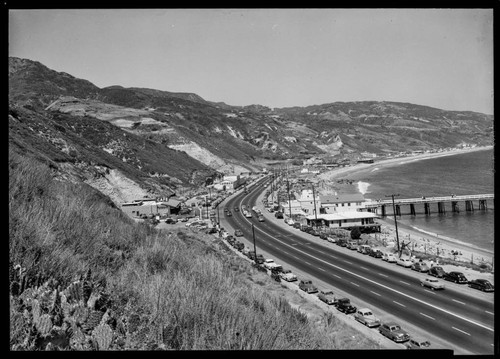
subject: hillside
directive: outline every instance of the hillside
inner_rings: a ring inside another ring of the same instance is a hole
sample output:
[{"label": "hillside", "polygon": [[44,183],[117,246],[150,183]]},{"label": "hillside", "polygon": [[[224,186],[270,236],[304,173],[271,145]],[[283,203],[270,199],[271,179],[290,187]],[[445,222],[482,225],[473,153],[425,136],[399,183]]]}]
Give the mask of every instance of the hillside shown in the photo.
[{"label": "hillside", "polygon": [[[180,187],[196,187],[203,184],[206,177],[260,170],[269,162],[292,160],[297,162],[313,157],[329,159],[359,158],[368,153],[383,156],[392,153],[453,147],[464,144],[489,145],[493,144],[493,116],[470,112],[446,111],[429,107],[406,103],[364,101],[360,102],[336,102],[312,106],[271,109],[263,105],[236,106],[208,101],[193,93],[182,93],[143,88],[125,88],[118,85],[100,88],[85,80],[52,70],[37,61],[9,57],[9,105],[22,121],[9,121],[10,131],[30,134],[12,141],[19,145],[24,140],[22,148],[65,165],[57,167],[79,172],[75,163],[94,162],[131,180],[152,193],[162,191],[173,193]],[[36,135],[26,130],[27,125],[43,132]],[[36,143],[41,137],[53,144],[49,146]]]}]

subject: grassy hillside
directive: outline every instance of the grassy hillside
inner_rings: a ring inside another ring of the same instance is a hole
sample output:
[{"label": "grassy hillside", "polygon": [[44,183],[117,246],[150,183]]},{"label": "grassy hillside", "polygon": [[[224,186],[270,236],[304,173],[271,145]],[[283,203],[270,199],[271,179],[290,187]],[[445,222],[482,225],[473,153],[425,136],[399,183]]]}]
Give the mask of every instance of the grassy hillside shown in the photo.
[{"label": "grassy hillside", "polygon": [[[157,230],[147,224],[137,224],[117,209],[109,199],[85,184],[57,181],[49,166],[9,149],[9,265],[10,287],[10,350],[84,350],[163,349],[196,350],[223,349],[334,349],[359,348],[359,342],[342,341],[346,332],[330,314],[315,324],[282,299],[265,291],[265,287],[278,285],[267,276],[232,254],[222,242],[207,235],[180,230],[176,233]],[[368,348],[374,343],[360,343]]]}]

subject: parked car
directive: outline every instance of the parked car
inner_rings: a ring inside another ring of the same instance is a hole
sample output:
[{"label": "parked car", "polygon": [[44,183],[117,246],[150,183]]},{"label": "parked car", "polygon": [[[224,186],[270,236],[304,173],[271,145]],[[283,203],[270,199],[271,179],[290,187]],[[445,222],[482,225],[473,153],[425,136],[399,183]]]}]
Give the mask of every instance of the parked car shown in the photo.
[{"label": "parked car", "polygon": [[420,272],[428,272],[430,268],[429,267],[425,262],[416,262],[412,264],[411,269]]},{"label": "parked car", "polygon": [[348,243],[347,239],[343,238],[339,238],[336,243],[338,245],[342,247],[347,247],[347,243]]},{"label": "parked car", "polygon": [[279,219],[282,219],[284,217],[282,212],[275,212],[275,217]]},{"label": "parked car", "polygon": [[441,289],[445,289],[445,285],[437,279],[435,278],[424,278],[426,279],[421,279],[421,286],[430,288],[432,290]]},{"label": "parked car", "polygon": [[429,268],[428,274],[435,277],[440,278],[442,278],[445,274],[446,273],[442,267],[440,266],[433,266]]},{"label": "parked car", "polygon": [[357,250],[358,246],[358,241],[356,240],[350,240],[352,241],[348,241],[346,245],[347,248],[353,250]]},{"label": "parked car", "polygon": [[331,243],[335,243],[337,242],[337,238],[333,236],[327,236],[327,239],[326,240]]},{"label": "parked car", "polygon": [[358,252],[366,255],[367,253],[368,255],[371,250],[371,247],[368,245],[365,244],[358,246],[357,250]]},{"label": "parked car", "polygon": [[378,258],[382,258],[383,256],[383,252],[381,250],[377,249],[372,249],[369,254],[371,257]]},{"label": "parked car", "polygon": [[298,280],[296,275],[292,273],[293,272],[289,269],[283,269],[280,273],[280,277],[284,280],[288,282],[296,281]]},{"label": "parked car", "polygon": [[234,235],[238,237],[243,236],[243,233],[240,229],[236,229],[234,233]]},{"label": "parked car", "polygon": [[341,298],[337,300],[336,305],[337,309],[342,312],[346,314],[351,314],[356,312],[357,308],[351,304],[350,299],[346,298]]},{"label": "parked car", "polygon": [[301,280],[299,284],[299,288],[307,293],[314,293],[318,292],[318,291],[317,287],[313,284],[311,280],[305,279],[307,280]]},{"label": "parked car", "polygon": [[276,271],[272,270],[270,275],[272,279],[273,279],[278,282],[281,282],[281,279],[278,271]]},{"label": "parked car", "polygon": [[470,281],[469,280],[468,286],[471,288],[477,289],[486,292],[493,292],[494,290],[494,286],[488,280],[482,279],[475,279]]},{"label": "parked car", "polygon": [[327,233],[323,232],[320,232],[319,237],[324,240],[327,240]]},{"label": "parked car", "polygon": [[386,261],[390,263],[396,263],[397,259],[395,255],[394,254],[389,252],[385,252],[383,255],[382,260]]},{"label": "parked car", "polygon": [[260,222],[264,222],[265,220],[265,218],[261,215],[258,216],[258,221]]},{"label": "parked car", "polygon": [[389,323],[384,323],[380,325],[379,330],[380,333],[390,339],[398,343],[400,343],[405,342],[410,340],[410,336],[409,335],[405,330],[401,328],[401,326],[394,322],[387,322]]},{"label": "parked car", "polygon": [[282,268],[282,266],[276,263],[273,259],[269,258],[264,260],[263,266],[267,269],[271,270],[280,269]]},{"label": "parked car", "polygon": [[299,222],[294,222],[293,227],[297,229],[300,229],[301,225]]},{"label": "parked car", "polygon": [[418,338],[411,337],[409,341],[406,344],[407,349],[430,349],[431,344],[429,340]]},{"label": "parked car", "polygon": [[413,263],[412,262],[409,258],[405,257],[400,257],[396,259],[396,264],[402,266],[406,268],[410,268],[411,267]]},{"label": "parked car", "polygon": [[371,328],[371,327],[375,327],[381,325],[381,322],[379,318],[375,317],[371,310],[368,308],[359,308],[361,309],[357,309],[356,313],[354,314],[354,318],[361,323]]},{"label": "parked car", "polygon": [[242,251],[243,247],[244,249],[244,244],[241,242],[235,240],[234,245],[234,246],[238,251]]},{"label": "parked car", "polygon": [[445,280],[454,282],[458,284],[468,284],[469,281],[468,280],[463,273],[455,271],[450,271],[452,272],[445,273],[443,277]]},{"label": "parked car", "polygon": [[322,301],[329,305],[337,304],[336,303],[336,299],[334,295],[333,291],[329,290],[324,290],[326,291],[320,291],[318,295],[318,298]]},{"label": "parked car", "polygon": [[175,224],[179,221],[177,219],[173,218],[167,218],[165,221],[165,223],[170,224]]}]

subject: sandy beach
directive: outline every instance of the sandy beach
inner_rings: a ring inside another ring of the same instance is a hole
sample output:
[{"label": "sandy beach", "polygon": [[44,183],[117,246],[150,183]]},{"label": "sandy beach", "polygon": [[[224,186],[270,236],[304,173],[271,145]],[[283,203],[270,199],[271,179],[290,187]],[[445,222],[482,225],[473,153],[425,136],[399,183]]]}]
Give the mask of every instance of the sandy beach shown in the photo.
[{"label": "sandy beach", "polygon": [[[456,240],[414,229],[398,222],[398,236],[400,246],[408,244],[403,254],[417,258],[424,258],[429,264],[436,265],[436,260],[446,271],[457,270],[463,272],[469,280],[479,278],[487,279],[494,284],[494,253]],[[389,166],[395,166],[410,162],[439,157],[484,150],[493,148],[491,146],[468,149],[434,153],[428,153],[410,156],[386,159],[369,164],[364,163],[332,170],[319,175],[320,180],[329,181],[337,180],[362,171]],[[378,220],[381,225],[381,233],[366,235],[361,236],[367,243],[384,251],[397,249],[397,240],[393,217],[386,217]],[[481,266],[481,271],[469,268],[471,263]]]}]

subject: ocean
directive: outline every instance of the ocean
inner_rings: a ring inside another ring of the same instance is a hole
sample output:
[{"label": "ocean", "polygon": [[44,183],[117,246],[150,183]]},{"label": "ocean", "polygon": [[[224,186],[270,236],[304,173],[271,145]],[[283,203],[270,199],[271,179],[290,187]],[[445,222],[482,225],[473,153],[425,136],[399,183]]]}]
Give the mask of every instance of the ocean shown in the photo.
[{"label": "ocean", "polygon": [[[416,161],[410,158],[403,158],[395,165],[388,167],[373,167],[348,177],[357,183],[359,191],[368,199],[387,199],[386,195],[399,194],[398,198],[415,198],[435,196],[489,194],[494,193],[494,149],[483,150]],[[478,201],[473,201],[475,212],[466,212],[462,201],[460,213],[452,213],[449,203],[444,214],[437,213],[437,208],[431,207],[432,215],[419,214],[415,216],[403,215],[397,218],[398,222],[411,227],[416,230],[448,240],[493,252],[494,248],[494,205],[493,200],[487,200],[487,210],[478,210]]]}]

